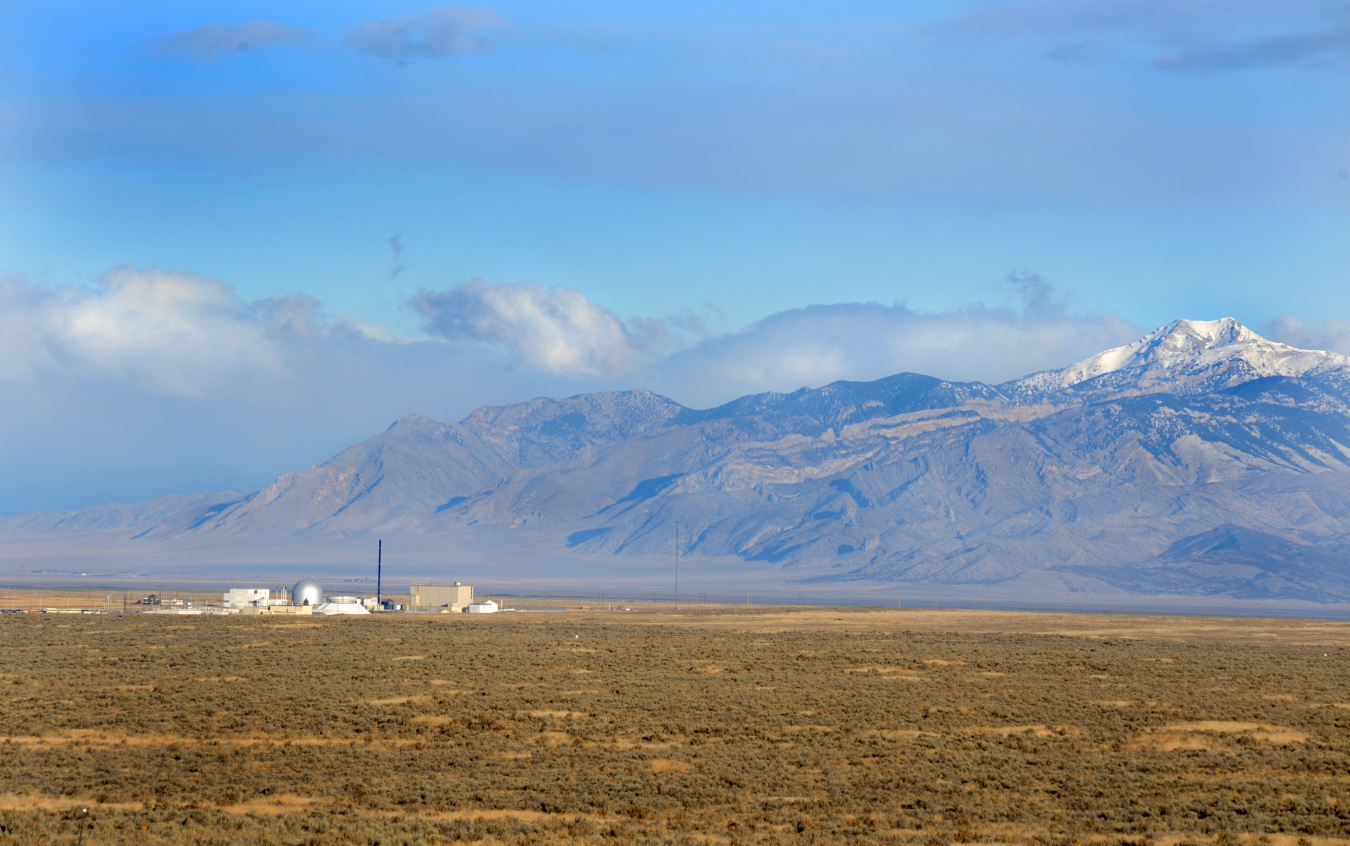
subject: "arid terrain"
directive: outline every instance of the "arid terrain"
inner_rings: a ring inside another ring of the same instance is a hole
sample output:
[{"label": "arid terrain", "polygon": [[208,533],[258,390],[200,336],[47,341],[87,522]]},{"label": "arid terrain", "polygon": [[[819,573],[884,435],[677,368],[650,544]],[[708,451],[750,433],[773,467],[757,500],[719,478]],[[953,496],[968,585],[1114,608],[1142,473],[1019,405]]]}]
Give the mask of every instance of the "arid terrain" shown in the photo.
[{"label": "arid terrain", "polygon": [[319,619],[27,614],[0,615],[0,844],[128,844],[763,843],[1350,843],[1350,624],[1302,620],[1081,616],[951,611],[695,607],[684,610],[471,615],[438,614]]}]

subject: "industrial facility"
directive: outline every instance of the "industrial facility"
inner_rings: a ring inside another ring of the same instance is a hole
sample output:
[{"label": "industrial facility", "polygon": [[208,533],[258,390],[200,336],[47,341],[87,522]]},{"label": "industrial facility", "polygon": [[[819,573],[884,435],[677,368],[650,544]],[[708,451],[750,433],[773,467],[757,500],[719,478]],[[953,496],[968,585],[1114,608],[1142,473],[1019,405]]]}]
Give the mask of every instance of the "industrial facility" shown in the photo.
[{"label": "industrial facility", "polygon": [[437,611],[441,613],[495,613],[503,609],[493,600],[475,601],[474,587],[457,581],[450,584],[434,584],[418,583],[411,585],[406,603],[384,598],[382,590],[383,541],[377,543],[376,596],[326,596],[322,586],[312,579],[302,579],[287,592],[283,587],[275,590],[264,588],[234,588],[225,593],[223,613],[254,614],[365,615],[373,611]]},{"label": "industrial facility", "polygon": [[[356,583],[374,583],[375,595],[329,595],[315,579],[302,579],[289,588],[283,586],[230,588],[223,593],[219,603],[206,600],[199,594],[166,596],[162,588],[131,603],[129,595],[123,594],[121,613],[180,615],[237,615],[244,616],[275,615],[324,616],[347,615],[367,616],[374,612],[451,613],[488,614],[519,609],[505,608],[492,599],[476,599],[474,585],[457,581],[446,583],[413,583],[404,596],[390,596],[382,591],[383,540],[378,542],[375,578],[345,578],[346,590],[354,588]],[[113,613],[113,597],[110,592],[105,598],[103,611],[96,610],[91,602],[81,608],[47,608],[39,606],[27,613]]]},{"label": "industrial facility", "polygon": [[376,599],[351,596],[326,596],[321,586],[313,580],[305,579],[296,583],[287,596],[284,589],[277,591],[282,595],[273,599],[271,589],[261,588],[234,588],[224,594],[224,607],[245,615],[268,614],[357,615],[369,614],[372,608],[376,606]]},{"label": "industrial facility", "polygon": [[[233,588],[223,594],[223,607],[215,609],[215,613],[232,613],[244,615],[289,614],[330,616],[335,615],[365,615],[375,611],[439,611],[443,613],[495,613],[502,610],[499,604],[491,600],[475,601],[473,586],[455,582],[451,584],[412,584],[406,602],[397,602],[377,596],[328,595],[315,580],[303,579],[290,588]],[[199,605],[194,613],[213,613]]]}]

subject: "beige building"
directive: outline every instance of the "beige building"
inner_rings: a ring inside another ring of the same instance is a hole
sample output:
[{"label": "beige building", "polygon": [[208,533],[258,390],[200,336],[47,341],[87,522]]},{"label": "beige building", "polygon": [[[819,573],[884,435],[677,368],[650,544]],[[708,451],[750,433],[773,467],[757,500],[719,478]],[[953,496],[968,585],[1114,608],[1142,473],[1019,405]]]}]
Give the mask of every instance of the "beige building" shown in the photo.
[{"label": "beige building", "polygon": [[411,586],[409,608],[414,609],[447,608],[453,612],[460,612],[473,602],[473,586],[455,583],[450,585],[415,584]]}]

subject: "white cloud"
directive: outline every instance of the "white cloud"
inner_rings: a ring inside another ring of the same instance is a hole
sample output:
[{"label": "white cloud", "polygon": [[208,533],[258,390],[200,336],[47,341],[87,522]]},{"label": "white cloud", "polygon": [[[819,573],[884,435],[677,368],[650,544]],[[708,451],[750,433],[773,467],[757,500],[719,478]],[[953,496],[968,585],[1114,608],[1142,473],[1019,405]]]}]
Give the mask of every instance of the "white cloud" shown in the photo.
[{"label": "white cloud", "polygon": [[439,6],[416,15],[404,14],[378,21],[364,21],[354,26],[346,42],[348,46],[361,52],[388,58],[404,58],[413,56],[438,57],[490,52],[495,46],[478,32],[487,29],[505,28],[509,22],[498,12],[490,8],[470,8]]},{"label": "white cloud", "polygon": [[1303,349],[1330,351],[1350,355],[1350,320],[1327,319],[1322,321],[1320,325],[1305,323],[1301,318],[1293,316],[1282,316],[1265,322],[1262,327],[1262,333],[1271,339]]},{"label": "white cloud", "polygon": [[681,341],[663,320],[637,319],[626,322],[577,291],[556,286],[548,289],[529,283],[495,285],[478,279],[444,292],[422,291],[413,300],[413,307],[423,316],[427,332],[452,340],[500,345],[510,350],[518,362],[545,373],[562,376],[619,377],[638,375],[660,353]]},{"label": "white cloud", "polygon": [[93,286],[33,287],[11,278],[0,283],[0,378],[29,379],[55,373],[79,380],[116,380],[145,393],[185,397],[204,397],[223,383],[253,374],[285,375],[287,356],[294,346],[332,336],[395,340],[385,329],[346,319],[327,326],[318,320],[319,301],[302,294],[247,303],[227,284],[194,274],[122,267],[106,272]]}]

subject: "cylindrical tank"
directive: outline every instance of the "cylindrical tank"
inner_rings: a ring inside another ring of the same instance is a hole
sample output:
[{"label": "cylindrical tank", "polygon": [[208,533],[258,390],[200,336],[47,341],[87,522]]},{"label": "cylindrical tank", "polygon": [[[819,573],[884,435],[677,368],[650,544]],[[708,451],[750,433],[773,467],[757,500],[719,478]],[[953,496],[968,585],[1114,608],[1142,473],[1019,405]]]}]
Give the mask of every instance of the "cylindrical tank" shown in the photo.
[{"label": "cylindrical tank", "polygon": [[316,581],[305,579],[296,583],[292,590],[292,596],[291,600],[293,605],[305,605],[316,606],[323,603],[324,599],[323,589]]}]

